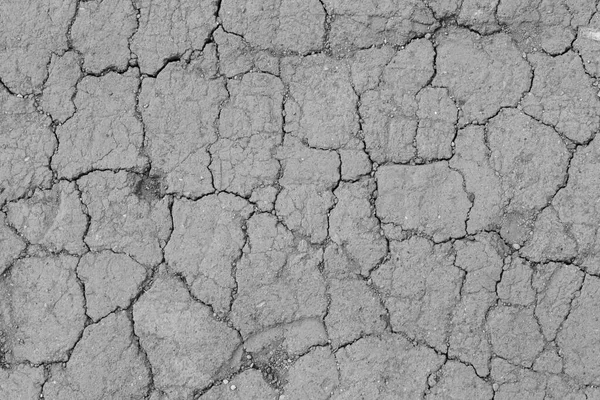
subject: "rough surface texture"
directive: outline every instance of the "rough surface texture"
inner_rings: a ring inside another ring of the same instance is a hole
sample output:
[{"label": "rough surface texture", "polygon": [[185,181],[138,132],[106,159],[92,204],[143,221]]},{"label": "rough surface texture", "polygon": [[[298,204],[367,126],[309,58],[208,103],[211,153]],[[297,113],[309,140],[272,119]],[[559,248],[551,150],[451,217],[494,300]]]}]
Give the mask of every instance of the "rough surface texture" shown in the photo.
[{"label": "rough surface texture", "polygon": [[574,52],[570,52],[554,58],[541,55],[532,55],[529,59],[533,66],[535,73],[531,90],[525,97],[522,104],[525,112],[553,127],[559,132],[574,142],[581,143],[589,141],[600,127],[600,101],[597,95],[597,90],[592,85],[593,79],[586,75],[580,58]]},{"label": "rough surface texture", "polygon": [[327,330],[332,346],[336,348],[349,343],[365,335],[383,332],[386,327],[386,312],[379,299],[376,292],[360,279],[336,279],[329,282],[329,293],[331,300],[328,313],[325,319]]},{"label": "rough surface texture", "polygon": [[0,371],[0,393],[3,397],[18,400],[31,400],[39,398],[42,387],[45,381],[43,367],[30,367],[26,365],[20,365],[11,370],[4,370]]},{"label": "rough surface texture", "polygon": [[219,139],[210,149],[212,160],[210,167],[216,189],[231,192],[245,197],[258,194],[267,187],[275,184],[279,173],[279,163],[273,156],[282,140],[282,107],[284,88],[280,79],[265,73],[247,73],[239,80],[227,80],[227,89],[230,97],[221,108],[219,122]]},{"label": "rough surface texture", "polygon": [[88,212],[90,222],[85,241],[91,250],[100,250],[109,249],[113,251],[126,253],[141,263],[147,265],[156,265],[163,259],[162,248],[172,229],[168,200],[155,198],[153,193],[143,193],[144,178],[123,172],[95,172],[80,179],[82,194],[82,200]]},{"label": "rough surface texture", "polygon": [[467,366],[459,362],[449,361],[442,368],[438,373],[437,382],[425,399],[472,399],[491,400],[493,396],[492,386],[476,375],[472,367]]},{"label": "rough surface texture", "polygon": [[219,104],[225,100],[227,94],[223,81],[215,76],[216,70],[214,48],[208,47],[205,53],[187,63],[171,63],[155,78],[147,77],[143,79],[139,99],[139,109],[145,129],[145,150],[152,164],[150,174],[164,180],[166,193],[176,193],[188,196],[200,196],[211,192],[213,187],[208,166],[211,160],[206,147],[216,140],[216,119],[219,113]]},{"label": "rough surface texture", "polygon": [[530,236],[533,231],[531,226],[539,212],[546,207],[548,203],[563,185],[568,176],[567,171],[571,156],[560,135],[550,127],[524,114],[518,110],[503,109],[486,124],[485,129],[475,126],[470,126],[459,131],[456,141],[456,155],[450,162],[450,167],[460,172],[464,176],[466,190],[473,196],[473,204],[467,223],[467,232],[473,233],[495,227],[508,243],[522,245]]},{"label": "rough surface texture", "polygon": [[8,362],[28,362],[35,364],[46,362],[66,361],[69,357],[70,350],[76,343],[85,321],[84,296],[76,276],[77,258],[69,256],[53,256],[55,257],[29,258],[17,261],[13,266],[7,279],[2,281],[1,322],[3,359]]},{"label": "rough surface texture", "polygon": [[135,399],[143,399],[150,379],[149,372],[144,362],[144,354],[140,352],[135,339],[132,335],[132,323],[123,311],[109,316],[97,324],[86,328],[81,339],[76,345],[70,358],[65,367],[56,366],[52,368],[52,380],[45,385],[43,394],[45,399],[118,399],[122,398]]},{"label": "rough surface texture", "polygon": [[80,200],[80,193],[74,183],[61,182],[49,190],[37,190],[31,198],[7,204],[7,220],[29,243],[42,245],[54,253],[63,250],[73,253],[81,253],[87,250],[83,240],[87,227],[87,220],[84,207]]},{"label": "rough surface texture", "polygon": [[267,384],[260,371],[250,369],[240,373],[231,380],[214,387],[200,397],[201,400],[277,400],[279,396],[278,392]]},{"label": "rough surface texture", "polygon": [[243,228],[243,220],[248,217],[251,211],[250,205],[243,199],[227,194],[206,196],[195,202],[184,200],[176,202],[173,207],[173,217],[174,229],[169,242],[165,249],[165,259],[175,272],[182,274],[195,297],[212,306],[215,311],[224,312],[230,308],[235,281],[232,269],[241,255],[246,240]]},{"label": "rough surface texture", "polygon": [[376,208],[379,216],[383,222],[394,224],[404,230],[422,233],[431,237],[437,242],[460,237],[465,234],[465,221],[471,205],[467,195],[463,188],[463,179],[460,174],[449,168],[446,162],[438,162],[423,166],[385,166],[377,170],[376,176],[379,191],[376,203]]},{"label": "rough surface texture", "polygon": [[[595,274],[600,272],[600,237],[597,227],[597,223],[600,219],[600,210],[598,202],[598,186],[600,166],[599,158],[600,154],[600,141],[594,140],[588,147],[580,148],[573,157],[569,171],[569,179],[566,186],[556,194],[552,202],[558,214],[559,224],[548,231],[552,234],[560,234],[564,232],[575,241],[576,251],[571,254],[576,259],[576,264],[584,268],[584,270]],[[540,238],[544,246],[548,246],[552,237],[549,235],[545,238]],[[565,240],[565,244],[572,243]]]},{"label": "rough surface texture", "polygon": [[380,338],[374,337],[368,337],[360,340],[340,350],[337,357],[339,365],[340,377],[340,385],[332,398],[337,399],[373,398],[385,398],[411,399],[425,391],[428,385],[427,379],[429,374],[439,368],[443,363],[443,357],[438,355],[431,349],[414,345],[398,335],[386,334]]},{"label": "rough surface texture", "polygon": [[297,52],[303,54],[323,48],[325,13],[322,4],[319,0],[269,0],[265,1],[245,0],[240,1],[230,0],[224,0],[220,7],[220,16],[225,30],[243,37],[248,43],[259,48],[272,50],[280,52]]},{"label": "rough surface texture", "polygon": [[85,71],[98,72],[111,68],[118,70],[126,69],[130,59],[129,40],[137,28],[136,11],[132,3],[115,0],[93,1],[80,3],[75,21],[71,28],[72,46],[83,54],[83,67]]},{"label": "rough surface texture", "polygon": [[276,198],[275,210],[286,226],[308,237],[315,243],[324,241],[328,235],[328,212],[334,205],[334,196],[333,191],[340,179],[339,169],[340,163],[339,155],[335,152],[316,149],[305,146],[297,139],[290,136],[277,155],[282,165],[282,175],[279,181],[283,188]]},{"label": "rough surface texture", "polygon": [[12,265],[13,261],[17,259],[20,254],[26,249],[26,244],[24,240],[7,225],[6,216],[4,213],[0,213],[0,274]]},{"label": "rough surface texture", "polygon": [[215,319],[207,306],[194,301],[182,283],[173,277],[160,275],[150,290],[145,293],[133,307],[134,328],[141,346],[146,352],[153,369],[155,387],[172,398],[187,397],[196,389],[208,385],[212,376],[231,356],[239,341],[239,335],[226,324]]},{"label": "rough surface texture", "polygon": [[0,106],[2,110],[2,124],[0,124],[0,204],[20,198],[37,187],[49,187],[52,175],[49,164],[56,145],[56,139],[50,128],[51,122],[49,118],[36,112],[34,101],[13,96],[0,86]]},{"label": "rough surface texture", "polygon": [[598,351],[595,347],[597,340],[594,334],[598,328],[598,318],[588,318],[590,313],[594,314],[598,303],[598,293],[600,289],[600,284],[597,277],[588,276],[580,287],[580,296],[570,304],[571,310],[564,323],[557,339],[558,344],[563,350],[565,372],[583,384],[597,384],[600,380],[600,371],[594,361],[598,358]]},{"label": "rough surface texture", "polygon": [[573,48],[578,52],[582,59],[585,70],[594,77],[598,77],[600,74],[600,60],[597,58],[600,53],[600,15],[596,11],[587,25],[580,26],[578,30],[576,39],[573,43]]},{"label": "rough surface texture", "polygon": [[374,160],[380,163],[388,161],[396,163],[404,163],[410,161],[416,154],[414,143],[420,121],[418,93],[427,85],[435,73],[434,65],[435,53],[432,43],[426,40],[415,40],[399,52],[390,60],[386,64],[378,79],[377,85],[371,88],[361,95],[360,114],[364,121],[362,125],[367,151]]},{"label": "rough surface texture", "polygon": [[492,354],[492,350],[485,324],[491,307],[496,304],[497,298],[495,290],[502,274],[504,249],[501,240],[497,234],[479,235],[474,241],[468,240],[460,241],[455,244],[456,254],[455,265],[466,273],[461,288],[461,298],[453,311],[450,329],[448,354],[473,366],[478,376],[485,376],[489,374],[489,360]]},{"label": "rough surface texture", "polygon": [[388,43],[399,46],[406,44],[409,40],[433,30],[439,24],[435,19],[430,8],[422,0],[410,0],[388,1],[381,3],[373,1],[361,2],[350,2],[342,0],[324,0],[325,7],[332,18],[329,36],[332,48],[338,51],[343,52],[359,48],[365,48]]},{"label": "rough surface texture", "polygon": [[45,82],[40,101],[40,106],[44,112],[48,113],[56,122],[63,123],[74,115],[76,110],[73,98],[76,92],[77,81],[82,77],[79,53],[73,51],[69,51],[60,56],[53,54],[48,67],[48,78]]},{"label": "rough surface texture", "polygon": [[151,0],[135,0],[133,3],[137,10],[137,28],[130,42],[131,51],[135,56],[142,72],[150,74],[154,74],[160,70],[168,60],[182,57],[186,52],[202,49],[208,40],[211,32],[216,26],[216,20],[217,2],[213,0],[203,0],[199,2],[191,0],[172,0],[156,3]]},{"label": "rough surface texture", "polygon": [[58,149],[52,160],[52,168],[56,170],[61,177],[72,178],[95,169],[140,168],[147,162],[140,154],[143,138],[142,125],[135,115],[135,91],[138,85],[138,77],[136,72],[128,72],[123,75],[112,72],[102,77],[87,76],[77,85],[78,89],[73,101],[77,112],[67,121],[55,130],[59,142]]},{"label": "rough surface texture", "polygon": [[600,80],[600,9],[597,0],[0,0],[0,399],[281,400],[464,400],[600,400]]},{"label": "rough surface texture", "polygon": [[451,322],[451,313],[459,298],[462,275],[461,271],[453,265],[453,256],[449,245],[436,246],[424,239],[416,237],[400,243],[393,242],[391,246],[391,260],[382,265],[373,275],[373,283],[381,292],[386,306],[390,313],[391,330],[405,333],[409,338],[427,343],[431,347],[443,352],[447,351],[447,343]]},{"label": "rough surface texture", "polygon": [[322,263],[323,251],[314,249],[304,240],[296,240],[290,231],[269,214],[257,214],[249,220],[247,229],[248,239],[236,269],[237,292],[232,309],[232,321],[244,337],[268,327],[304,318],[325,316],[327,304],[324,281],[318,267]]},{"label": "rough surface texture", "polygon": [[349,80],[350,71],[348,65],[325,56],[313,56],[300,59],[296,58],[285,59],[282,68],[282,77],[289,86],[289,98],[285,103],[285,132],[304,140],[312,147],[337,149],[352,146],[352,141],[359,129],[358,120],[356,109],[357,98]]},{"label": "rough surface texture", "polygon": [[508,30],[515,41],[526,51],[536,51],[540,50],[552,54],[560,54],[568,49],[576,38],[578,28],[588,23],[596,7],[593,1],[568,0],[554,1],[536,0],[532,1],[519,0],[515,1],[500,1],[496,11],[498,22],[507,26]]},{"label": "rough surface texture", "polygon": [[0,54],[3,61],[0,65],[0,76],[3,83],[12,91],[23,95],[38,92],[47,76],[46,66],[51,57],[51,53],[60,53],[68,48],[67,34],[71,20],[75,15],[77,1],[70,1],[52,2],[48,1],[40,2],[33,0],[22,1],[18,0],[4,1],[0,7],[0,24],[4,27],[0,32]]},{"label": "rough surface texture", "polygon": [[460,116],[461,125],[471,122],[477,122],[481,123],[493,116],[503,107],[510,106],[516,106],[522,95],[527,91],[530,84],[531,72],[529,66],[512,42],[510,37],[502,33],[488,37],[482,37],[475,33],[461,29],[451,29],[441,34],[437,48],[436,67],[437,73],[432,83],[437,86],[447,87],[450,93],[456,100],[461,111]]},{"label": "rough surface texture", "polygon": [[520,365],[530,367],[538,354],[541,353],[544,344],[542,335],[537,324],[531,309],[522,309],[506,306],[500,306],[490,311],[488,318],[488,328],[491,332],[491,342],[493,350],[497,355],[516,365]]},{"label": "rough surface texture", "polygon": [[340,246],[364,271],[365,275],[378,265],[387,252],[387,241],[380,231],[379,221],[374,214],[374,210],[370,202],[370,198],[375,188],[375,182],[370,179],[354,183],[342,182],[334,192],[337,202],[329,215],[329,234],[332,241]]},{"label": "rough surface texture", "polygon": [[146,276],[147,272],[145,268],[126,255],[115,253],[108,250],[97,252],[91,252],[84,255],[80,260],[77,270],[78,275],[85,289],[87,315],[95,321],[105,317],[117,309],[127,309],[138,292],[140,287]]}]

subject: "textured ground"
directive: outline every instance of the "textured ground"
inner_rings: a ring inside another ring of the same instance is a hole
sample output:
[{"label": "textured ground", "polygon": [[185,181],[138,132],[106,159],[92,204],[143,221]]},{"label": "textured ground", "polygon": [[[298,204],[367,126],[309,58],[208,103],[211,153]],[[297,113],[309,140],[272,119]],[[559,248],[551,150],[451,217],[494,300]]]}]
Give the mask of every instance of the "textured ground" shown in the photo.
[{"label": "textured ground", "polygon": [[600,399],[600,139],[595,137],[600,127],[600,13],[594,0],[2,0],[0,8],[0,399],[86,400],[91,399],[333,399]]}]

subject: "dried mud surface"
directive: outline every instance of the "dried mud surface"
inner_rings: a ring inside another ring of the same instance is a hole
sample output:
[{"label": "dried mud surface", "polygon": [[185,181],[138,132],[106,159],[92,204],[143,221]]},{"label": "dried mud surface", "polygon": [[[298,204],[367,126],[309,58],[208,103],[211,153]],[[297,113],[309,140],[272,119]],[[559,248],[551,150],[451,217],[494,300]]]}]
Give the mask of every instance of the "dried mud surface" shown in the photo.
[{"label": "dried mud surface", "polygon": [[597,0],[164,0],[7,0],[0,2],[0,399],[92,400],[97,399],[194,400],[491,399],[600,400],[600,138],[600,9]]}]

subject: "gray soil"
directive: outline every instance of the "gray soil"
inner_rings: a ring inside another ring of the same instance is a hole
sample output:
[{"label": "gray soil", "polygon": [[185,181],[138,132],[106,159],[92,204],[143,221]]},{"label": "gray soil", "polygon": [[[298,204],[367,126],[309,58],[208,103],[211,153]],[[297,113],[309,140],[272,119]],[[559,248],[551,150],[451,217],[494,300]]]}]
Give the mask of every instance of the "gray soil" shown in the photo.
[{"label": "gray soil", "polygon": [[600,400],[600,138],[600,10],[597,0],[1,0],[0,5],[0,399],[13,400],[296,400],[492,400]]}]

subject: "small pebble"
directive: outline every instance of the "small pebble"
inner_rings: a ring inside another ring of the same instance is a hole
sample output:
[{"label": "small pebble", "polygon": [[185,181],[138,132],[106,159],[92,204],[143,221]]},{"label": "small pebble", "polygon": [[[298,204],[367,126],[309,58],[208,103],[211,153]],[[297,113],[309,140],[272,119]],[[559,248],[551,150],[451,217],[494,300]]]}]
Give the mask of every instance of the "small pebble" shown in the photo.
[{"label": "small pebble", "polygon": [[516,243],[511,246],[516,250],[519,250],[520,249],[520,245]]},{"label": "small pebble", "polygon": [[236,390],[237,389],[236,385],[231,385],[230,388],[232,391]]},{"label": "small pebble", "polygon": [[223,382],[223,384],[227,384],[230,382],[226,379],[224,379]]}]

